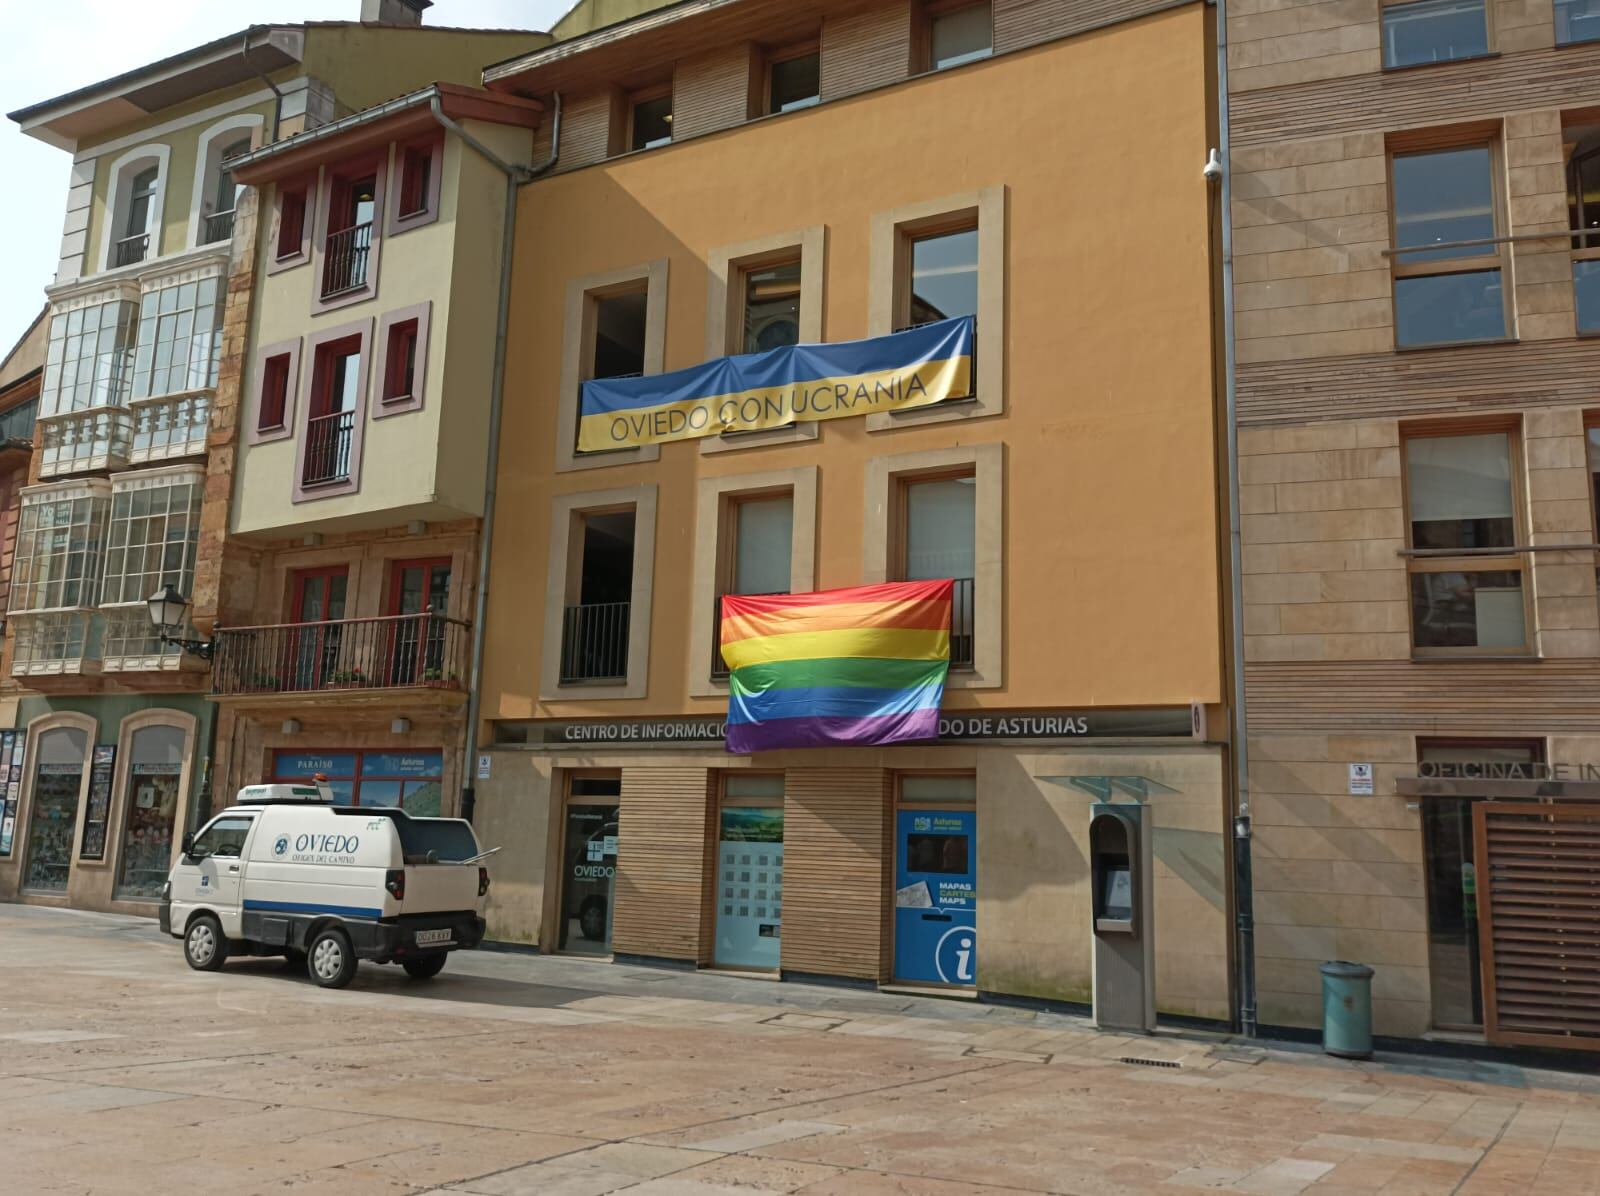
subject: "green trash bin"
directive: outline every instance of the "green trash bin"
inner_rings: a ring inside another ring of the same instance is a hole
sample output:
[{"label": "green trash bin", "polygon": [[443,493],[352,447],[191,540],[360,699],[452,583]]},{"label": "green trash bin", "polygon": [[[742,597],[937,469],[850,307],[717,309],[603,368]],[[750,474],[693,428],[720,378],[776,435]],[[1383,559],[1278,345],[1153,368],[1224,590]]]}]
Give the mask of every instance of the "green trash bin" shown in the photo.
[{"label": "green trash bin", "polygon": [[1342,1058],[1359,1059],[1371,1058],[1372,1049],[1371,982],[1374,972],[1369,966],[1343,961],[1332,961],[1321,964],[1323,1007],[1324,1053]]}]

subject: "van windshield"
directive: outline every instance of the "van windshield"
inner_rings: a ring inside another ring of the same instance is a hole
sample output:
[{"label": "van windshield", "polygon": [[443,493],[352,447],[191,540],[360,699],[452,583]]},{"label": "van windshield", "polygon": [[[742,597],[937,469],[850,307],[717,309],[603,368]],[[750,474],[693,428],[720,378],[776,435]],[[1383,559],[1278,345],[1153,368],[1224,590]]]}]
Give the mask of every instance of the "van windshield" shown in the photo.
[{"label": "van windshield", "polygon": [[[461,820],[451,819],[413,819],[406,817],[397,817],[393,820],[399,834],[406,863],[431,862],[448,863],[465,861],[479,854],[481,850],[469,825]],[[432,861],[426,860],[431,852]]]}]

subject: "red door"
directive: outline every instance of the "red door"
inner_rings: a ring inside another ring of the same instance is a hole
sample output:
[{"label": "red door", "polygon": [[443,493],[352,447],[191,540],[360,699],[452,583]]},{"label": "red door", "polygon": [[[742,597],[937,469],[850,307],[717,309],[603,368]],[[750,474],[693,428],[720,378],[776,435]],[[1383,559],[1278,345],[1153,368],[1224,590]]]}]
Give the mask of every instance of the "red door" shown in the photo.
[{"label": "red door", "polygon": [[386,612],[393,620],[390,685],[447,684],[445,653],[451,572],[451,560],[447,557],[396,562],[392,565]]},{"label": "red door", "polygon": [[292,574],[291,619],[295,625],[288,638],[289,658],[286,662],[288,678],[285,688],[295,690],[319,690],[332,683],[354,683],[338,663],[345,615],[348,566],[338,565],[296,571]]}]

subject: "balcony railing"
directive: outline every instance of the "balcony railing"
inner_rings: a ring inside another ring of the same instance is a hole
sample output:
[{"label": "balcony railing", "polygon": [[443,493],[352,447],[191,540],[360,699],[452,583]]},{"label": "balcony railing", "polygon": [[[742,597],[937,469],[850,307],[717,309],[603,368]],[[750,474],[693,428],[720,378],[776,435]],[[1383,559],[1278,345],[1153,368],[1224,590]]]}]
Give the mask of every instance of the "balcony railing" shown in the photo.
[{"label": "balcony railing", "polygon": [[231,240],[236,212],[231,209],[210,214],[204,217],[203,244],[211,244]]},{"label": "balcony railing", "polygon": [[218,629],[214,635],[213,692],[219,695],[239,695],[412,688],[463,689],[471,624],[435,613],[238,628]]},{"label": "balcony railing", "polygon": [[599,681],[620,681],[626,679],[631,602],[567,606],[564,611],[559,682],[565,684]]},{"label": "balcony railing", "polygon": [[324,248],[322,297],[329,298],[366,285],[372,237],[371,221],[328,235]]},{"label": "balcony railing", "polygon": [[135,264],[145,260],[149,244],[149,233],[122,238],[116,242],[114,248],[114,263],[117,268]]},{"label": "balcony railing", "polygon": [[309,418],[302,479],[303,486],[314,486],[347,480],[350,475],[352,440],[355,423],[355,412],[343,411]]}]

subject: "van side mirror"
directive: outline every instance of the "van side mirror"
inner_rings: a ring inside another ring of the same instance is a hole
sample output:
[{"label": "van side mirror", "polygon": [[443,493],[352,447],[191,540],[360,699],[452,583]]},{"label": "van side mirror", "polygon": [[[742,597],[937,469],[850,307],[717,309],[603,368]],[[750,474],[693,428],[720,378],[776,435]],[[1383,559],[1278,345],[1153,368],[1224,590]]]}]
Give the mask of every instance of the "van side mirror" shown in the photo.
[{"label": "van side mirror", "polygon": [[182,836],[181,845],[181,850],[184,855],[188,855],[192,853],[195,837],[194,832],[190,831],[186,831]]}]

